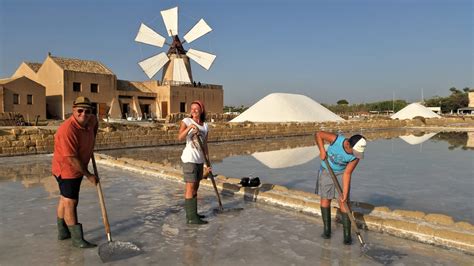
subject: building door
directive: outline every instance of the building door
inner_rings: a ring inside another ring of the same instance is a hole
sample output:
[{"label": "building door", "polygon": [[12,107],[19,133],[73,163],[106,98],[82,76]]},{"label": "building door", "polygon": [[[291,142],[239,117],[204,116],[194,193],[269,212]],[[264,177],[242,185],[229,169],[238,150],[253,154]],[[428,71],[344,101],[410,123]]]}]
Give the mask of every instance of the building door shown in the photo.
[{"label": "building door", "polygon": [[102,119],[106,117],[107,113],[107,107],[106,103],[99,103],[98,106],[98,115],[99,119]]},{"label": "building door", "polygon": [[184,102],[180,102],[180,111],[181,113],[185,113],[186,111],[186,103]]},{"label": "building door", "polygon": [[141,103],[140,108],[142,112],[142,117],[143,119],[147,119],[151,117],[150,112],[150,105],[148,104],[142,104]]},{"label": "building door", "polygon": [[92,107],[92,114],[97,116],[98,110],[98,104],[94,102],[91,103]]},{"label": "building door", "polygon": [[130,110],[128,109],[130,109],[130,105],[127,103],[123,103],[122,106],[122,110],[121,108],[122,114],[122,118],[125,119],[126,119]]},{"label": "building door", "polygon": [[161,102],[161,106],[162,116],[160,117],[165,118],[166,118],[168,114],[168,102]]}]

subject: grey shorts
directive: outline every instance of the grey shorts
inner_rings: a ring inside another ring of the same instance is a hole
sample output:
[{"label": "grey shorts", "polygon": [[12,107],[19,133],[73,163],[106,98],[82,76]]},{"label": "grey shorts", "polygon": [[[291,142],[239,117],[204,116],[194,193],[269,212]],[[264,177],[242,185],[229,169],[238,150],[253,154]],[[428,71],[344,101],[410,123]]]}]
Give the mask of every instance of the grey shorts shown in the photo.
[{"label": "grey shorts", "polygon": [[201,180],[203,176],[203,164],[187,163],[183,163],[182,168],[183,166],[183,171],[184,181],[193,183]]},{"label": "grey shorts", "polygon": [[[317,179],[316,185],[316,189],[315,193],[319,195],[321,198],[328,199],[335,199],[336,197],[337,192],[336,191],[335,186],[331,177],[327,170],[320,168]],[[335,175],[338,179],[339,183],[342,187],[342,173],[338,174]]]}]

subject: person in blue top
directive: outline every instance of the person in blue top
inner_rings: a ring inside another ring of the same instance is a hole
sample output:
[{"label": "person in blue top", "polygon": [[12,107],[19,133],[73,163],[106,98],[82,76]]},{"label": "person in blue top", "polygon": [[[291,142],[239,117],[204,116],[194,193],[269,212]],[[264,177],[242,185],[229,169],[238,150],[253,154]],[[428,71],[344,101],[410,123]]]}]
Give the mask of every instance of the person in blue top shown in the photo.
[{"label": "person in blue top", "polygon": [[[345,202],[349,203],[351,176],[356,167],[363,156],[367,142],[365,138],[361,135],[354,135],[348,139],[342,135],[338,135],[328,132],[320,131],[315,134],[315,140],[320,152],[321,165],[319,170],[315,193],[321,196],[321,200],[320,204],[321,208],[321,214],[324,225],[324,230],[322,237],[326,239],[331,238],[331,201],[335,196],[335,186],[331,178],[324,160],[327,158],[330,166],[338,177],[342,175],[342,187],[343,195],[339,195],[338,199],[341,212],[341,218],[343,226],[344,244],[348,245],[352,244],[351,231],[351,223],[348,215],[343,203]],[[324,143],[330,143],[326,149]]]}]

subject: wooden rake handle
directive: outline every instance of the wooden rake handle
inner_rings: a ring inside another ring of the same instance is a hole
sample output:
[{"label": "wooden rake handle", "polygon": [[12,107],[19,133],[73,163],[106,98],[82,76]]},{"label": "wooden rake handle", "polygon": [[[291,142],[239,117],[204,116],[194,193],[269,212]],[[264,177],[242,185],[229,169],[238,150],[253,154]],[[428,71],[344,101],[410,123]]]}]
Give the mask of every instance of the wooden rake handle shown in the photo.
[{"label": "wooden rake handle", "polygon": [[[209,174],[214,190],[218,200],[219,208],[222,212],[223,208],[223,206],[221,200],[220,195],[217,188],[216,182],[214,178],[214,174],[210,170]],[[208,167],[212,167],[211,166],[208,153],[205,151],[203,142],[202,141],[199,135],[194,136],[196,137],[201,150],[202,150],[203,153],[205,158],[206,164]]]},{"label": "wooden rake handle", "polygon": [[102,217],[103,222],[107,236],[108,241],[111,242],[112,240],[109,222],[106,209],[105,202],[102,190],[99,176],[95,159],[94,154],[92,154],[91,158],[95,176],[97,177],[97,186],[96,184],[101,209]]},{"label": "wooden rake handle", "polygon": [[[364,240],[357,226],[357,224],[354,217],[349,205],[347,202],[343,202],[343,204],[346,210],[348,210],[348,216],[358,237],[358,239],[360,243],[363,247],[366,245]],[[343,194],[343,192],[341,187],[333,170],[329,164],[327,157],[324,160],[325,163],[332,179],[335,185],[338,193],[341,197]]]}]

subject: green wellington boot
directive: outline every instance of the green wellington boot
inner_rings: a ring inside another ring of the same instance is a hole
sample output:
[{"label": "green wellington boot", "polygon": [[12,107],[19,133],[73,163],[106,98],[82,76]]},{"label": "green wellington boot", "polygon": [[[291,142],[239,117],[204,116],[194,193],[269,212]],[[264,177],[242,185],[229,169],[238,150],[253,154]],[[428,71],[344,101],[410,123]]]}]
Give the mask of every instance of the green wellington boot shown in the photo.
[{"label": "green wellington boot", "polygon": [[185,204],[186,216],[187,224],[207,224],[208,222],[201,219],[197,214],[197,198],[194,198],[190,199],[185,199]]},{"label": "green wellington boot", "polygon": [[341,213],[342,222],[343,226],[343,236],[344,238],[343,243],[346,245],[350,245],[352,244],[351,231],[351,222],[347,213]]},{"label": "green wellington boot", "polygon": [[321,207],[321,214],[323,221],[324,225],[324,229],[323,234],[320,235],[325,239],[329,239],[331,236],[331,211],[330,207],[324,208],[326,207]]},{"label": "green wellington boot", "polygon": [[83,235],[82,224],[78,223],[78,224],[72,226],[68,226],[69,229],[71,233],[72,239],[72,244],[74,247],[83,248],[92,248],[98,246],[96,245],[85,240],[84,241]]},{"label": "green wellington boot", "polygon": [[57,218],[58,236],[58,240],[63,240],[71,238],[71,234],[63,218]]}]

